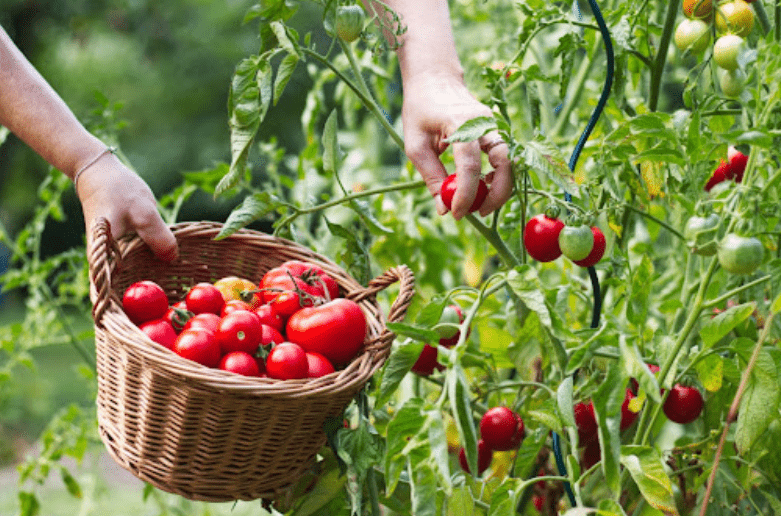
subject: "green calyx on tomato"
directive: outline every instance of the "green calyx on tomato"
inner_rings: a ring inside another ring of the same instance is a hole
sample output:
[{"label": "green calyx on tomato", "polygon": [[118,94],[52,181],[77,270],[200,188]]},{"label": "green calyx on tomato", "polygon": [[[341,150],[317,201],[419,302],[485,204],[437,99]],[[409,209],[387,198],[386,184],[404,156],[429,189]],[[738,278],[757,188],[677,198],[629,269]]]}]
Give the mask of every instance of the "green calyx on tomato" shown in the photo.
[{"label": "green calyx on tomato", "polygon": [[718,247],[717,236],[721,218],[714,213],[705,217],[697,216],[693,216],[688,219],[685,226],[683,234],[687,241],[687,244],[691,249],[693,253],[703,256],[711,256],[716,254]]},{"label": "green calyx on tomato", "polygon": [[358,39],[362,32],[365,19],[365,11],[361,6],[357,5],[338,6],[336,10],[335,27],[336,36],[345,42],[350,43]]},{"label": "green calyx on tomato", "polygon": [[732,274],[752,274],[761,264],[764,257],[764,247],[759,239],[755,237],[746,237],[731,233],[725,236],[719,244],[718,251],[718,259],[719,263],[723,269]]},{"label": "green calyx on tomato", "polygon": [[562,254],[573,261],[585,259],[590,253],[594,244],[594,236],[590,227],[586,225],[580,225],[576,226],[566,226],[560,230],[558,241]]}]

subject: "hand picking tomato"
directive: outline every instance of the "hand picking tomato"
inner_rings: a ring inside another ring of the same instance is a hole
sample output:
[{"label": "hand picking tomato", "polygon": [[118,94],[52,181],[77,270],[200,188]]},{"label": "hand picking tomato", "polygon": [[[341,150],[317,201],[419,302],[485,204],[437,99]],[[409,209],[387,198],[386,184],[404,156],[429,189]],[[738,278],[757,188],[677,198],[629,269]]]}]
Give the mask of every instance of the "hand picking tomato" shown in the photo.
[{"label": "hand picking tomato", "polygon": [[318,353],[311,352],[307,352],[306,355],[308,363],[308,378],[317,378],[335,372],[335,369],[328,359]]},{"label": "hand picking tomato", "polygon": [[144,322],[162,318],[168,310],[168,300],[164,290],[157,283],[147,280],[134,283],[125,290],[122,301],[124,311],[128,317],[134,324],[138,325]]},{"label": "hand picking tomato", "polygon": [[339,298],[318,306],[304,307],[292,315],[287,322],[286,335],[288,340],[300,345],[308,352],[317,352],[324,356],[336,366],[345,364],[352,360],[360,349],[365,339],[367,326],[365,315],[358,304],[345,298]]},{"label": "hand picking tomato", "polygon": [[[282,292],[294,292],[299,290],[311,296],[334,299],[339,296],[338,283],[318,265],[295,260],[290,260],[277,267],[273,268],[265,273],[259,285],[262,292],[263,301],[268,304]],[[306,304],[312,305],[311,301],[304,300]]]},{"label": "hand picking tomato", "polygon": [[251,376],[256,377],[260,375],[260,370],[256,360],[251,354],[241,351],[235,351],[224,355],[220,361],[218,368],[222,370],[227,371],[246,376]]},{"label": "hand picking tomato", "polygon": [[726,235],[719,244],[717,253],[719,263],[728,273],[744,275],[753,273],[762,263],[764,256],[764,247],[760,240],[755,237],[746,237],[731,233]]},{"label": "hand picking tomato", "polygon": [[267,374],[271,378],[279,379],[283,380],[307,378],[309,373],[308,368],[308,361],[306,353],[302,347],[296,344],[289,342],[284,342],[275,346],[267,356],[265,365]]},{"label": "hand picking tomato", "polygon": [[521,417],[510,409],[506,407],[494,407],[485,412],[479,424],[480,432],[481,437],[492,450],[501,451],[508,451],[516,449],[519,447],[525,435],[525,430],[523,421]]},{"label": "hand picking tomato", "polygon": [[687,424],[697,419],[701,414],[704,404],[702,396],[696,388],[679,384],[676,384],[671,390],[667,397],[663,406],[663,410],[665,414],[670,420],[680,424]]},{"label": "hand picking tomato", "polygon": [[606,240],[604,234],[597,226],[592,226],[591,230],[593,237],[593,244],[591,252],[589,253],[587,257],[581,260],[575,260],[572,262],[581,267],[586,268],[595,266],[603,258],[606,247]]},{"label": "hand picking tomato", "polygon": [[559,233],[558,241],[561,252],[568,258],[573,261],[586,259],[589,255],[594,245],[594,236],[591,229],[585,225],[579,225],[575,226],[564,226]]},{"label": "hand picking tomato", "polygon": [[538,214],[527,222],[524,233],[523,239],[526,250],[531,257],[536,260],[542,262],[549,262],[555,260],[562,254],[559,243],[559,234],[564,227],[564,223],[557,218],[550,218],[543,214]]},{"label": "hand picking tomato", "polygon": [[[445,206],[450,210],[452,210],[452,203],[457,187],[457,174],[451,174],[446,177],[440,188],[440,196]],[[479,210],[488,195],[488,188],[484,178],[479,178],[476,196],[472,204],[469,209],[470,212],[475,212]]]},{"label": "hand picking tomato", "polygon": [[216,339],[220,346],[221,352],[224,355],[234,351],[243,351],[252,355],[256,353],[263,337],[262,327],[259,318],[254,312],[247,310],[238,310],[228,314],[220,320],[215,334]]},{"label": "hand picking tomato", "polygon": [[577,403],[574,407],[574,414],[579,437],[579,444],[583,446],[597,438],[598,427],[594,410],[593,404],[590,400],[588,403],[582,402]]},{"label": "hand picking tomato", "polygon": [[[493,457],[493,450],[487,445],[483,439],[479,439],[477,448],[478,450],[478,476],[481,476],[490,465]],[[467,461],[465,449],[461,448],[459,452],[459,463],[464,471],[471,474]]]},{"label": "hand picking tomato", "polygon": [[187,308],[195,314],[207,313],[220,314],[225,303],[225,301],[220,291],[211,283],[202,282],[193,286],[186,295],[185,299]]},{"label": "hand picking tomato", "polygon": [[243,301],[249,305],[254,310],[263,302],[257,286],[252,282],[246,279],[240,278],[236,276],[228,276],[217,280],[214,284],[215,288],[220,291],[226,303],[233,300]]},{"label": "hand picking tomato", "polygon": [[178,336],[174,344],[173,351],[184,358],[191,360],[207,367],[215,368],[219,365],[221,358],[220,347],[215,338],[214,333],[202,328],[193,328],[183,330]]},{"label": "hand picking tomato", "polygon": [[152,340],[160,344],[169,349],[173,349],[173,344],[177,337],[177,334],[169,321],[165,318],[155,319],[141,324],[140,329]]}]

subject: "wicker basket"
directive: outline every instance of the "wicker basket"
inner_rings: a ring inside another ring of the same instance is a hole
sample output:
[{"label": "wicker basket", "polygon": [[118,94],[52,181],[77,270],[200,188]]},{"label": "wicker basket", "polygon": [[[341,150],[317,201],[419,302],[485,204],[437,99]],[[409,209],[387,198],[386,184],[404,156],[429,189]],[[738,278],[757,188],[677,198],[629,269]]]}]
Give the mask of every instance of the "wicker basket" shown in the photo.
[{"label": "wicker basket", "polygon": [[[134,475],[160,489],[191,499],[215,502],[235,500],[277,499],[312,467],[315,456],[326,440],[322,425],[328,416],[338,416],[388,357],[393,337],[374,295],[399,280],[399,293],[389,311],[388,320],[395,322],[404,318],[414,291],[414,276],[407,266],[394,267],[364,287],[328,259],[290,241],[245,229],[223,240],[214,240],[222,225],[208,222],[178,224],[170,227],[178,240],[181,258],[170,265],[155,259],[146,245],[136,236],[115,242],[105,219],[96,223],[89,248],[90,278],[95,326],[98,382],[97,413],[101,439],[115,460]],[[245,377],[205,367],[180,357],[149,339],[130,321],[121,308],[121,295],[131,283],[149,278],[162,286],[172,302],[183,298],[188,287],[203,281],[212,281],[231,274],[258,280],[265,271],[293,258],[317,263],[337,281],[344,296],[359,303],[367,317],[367,338],[360,354],[344,369],[320,378],[284,381]]]}]

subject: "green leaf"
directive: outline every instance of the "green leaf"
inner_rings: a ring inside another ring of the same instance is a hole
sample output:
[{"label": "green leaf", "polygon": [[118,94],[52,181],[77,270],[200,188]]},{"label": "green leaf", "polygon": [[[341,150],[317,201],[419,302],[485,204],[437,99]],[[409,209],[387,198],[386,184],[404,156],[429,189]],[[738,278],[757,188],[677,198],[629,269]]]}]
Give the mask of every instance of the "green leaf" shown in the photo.
[{"label": "green leaf", "polygon": [[722,386],[724,374],[724,359],[720,356],[716,354],[711,354],[698,361],[695,365],[699,381],[708,392],[718,392]]},{"label": "green leaf", "polygon": [[434,471],[430,465],[425,463],[414,466],[410,463],[408,466],[408,472],[411,482],[412,514],[423,516],[437,516],[439,513],[437,505],[438,496],[438,488]]},{"label": "green leaf", "polygon": [[221,230],[215,238],[216,241],[227,237],[251,223],[275,211],[281,204],[276,197],[267,191],[247,196],[241,204],[231,212]]},{"label": "green leaf", "polygon": [[710,348],[724,337],[738,325],[750,317],[756,307],[754,303],[747,303],[729,308],[703,323],[700,329],[699,333],[703,343],[703,349],[706,350]]},{"label": "green leaf", "polygon": [[666,473],[663,460],[657,449],[651,447],[628,445],[621,448],[621,462],[628,471],[648,504],[666,514],[677,515],[678,513],[674,497],[672,482]]},{"label": "green leaf", "polygon": [[601,466],[604,474],[607,487],[615,493],[620,492],[620,475],[618,465],[620,458],[620,429],[621,407],[625,398],[625,384],[622,380],[621,368],[617,363],[611,362],[607,369],[605,377],[592,397],[595,414],[597,419],[599,439],[601,451]]},{"label": "green leaf", "polygon": [[470,471],[477,472],[478,459],[477,446],[478,436],[474,420],[472,416],[471,395],[467,379],[461,365],[457,363],[451,368],[447,370],[446,385],[452,414],[458,431],[460,441],[464,449]]},{"label": "green leaf", "polygon": [[272,31],[278,40],[279,46],[289,54],[299,59],[301,53],[297,41],[291,39],[287,32],[287,27],[282,23],[278,21],[274,21],[269,25]]},{"label": "green leaf", "polygon": [[649,306],[649,300],[652,299],[651,292],[652,282],[648,279],[653,277],[654,272],[652,263],[647,254],[644,254],[640,262],[633,271],[632,277],[630,298],[626,304],[626,315],[628,320],[633,324],[639,326],[645,325]]},{"label": "green leaf", "polygon": [[339,457],[348,467],[348,480],[351,488],[347,490],[350,494],[354,512],[361,507],[363,489],[369,470],[381,463],[384,453],[383,440],[379,435],[371,431],[367,425],[363,424],[353,431],[342,427],[337,434],[337,453]]},{"label": "green leaf", "polygon": [[409,341],[395,348],[386,362],[378,388],[377,398],[375,402],[377,406],[383,406],[388,403],[400,384],[417,360],[425,344],[423,342]]},{"label": "green leaf", "polygon": [[477,117],[466,121],[452,134],[445,141],[449,143],[469,142],[474,141],[491,131],[496,130],[497,126],[496,121],[491,117]]},{"label": "green leaf", "polygon": [[781,310],[781,294],[779,294],[773,301],[770,309],[772,314],[778,314]]},{"label": "green leaf", "polygon": [[40,505],[35,494],[19,490],[18,495],[20,510],[20,516],[38,516],[40,513]]},{"label": "green leaf", "polygon": [[781,400],[781,377],[779,373],[779,360],[775,360],[768,350],[762,350],[759,355],[755,366],[749,378],[748,384],[741,400],[735,436],[735,443],[740,454],[745,454],[759,437],[765,432],[772,421],[778,417]]},{"label": "green leaf", "polygon": [[560,416],[565,425],[571,427],[575,427],[576,425],[573,408],[573,383],[574,381],[572,376],[567,376],[560,384],[557,390],[557,396],[558,408]]},{"label": "green leaf", "polygon": [[273,89],[274,91],[273,104],[276,105],[281,97],[295,70],[300,60],[298,56],[294,54],[288,54],[282,61],[278,67]]},{"label": "green leaf", "polygon": [[386,325],[391,332],[398,336],[408,337],[418,341],[430,343],[439,341],[439,334],[434,330],[404,323],[400,323],[388,322]]},{"label": "green leaf", "polygon": [[567,161],[564,157],[559,148],[550,142],[539,137],[538,139],[527,142],[521,156],[524,161],[532,170],[542,173],[557,185],[561,190],[569,192],[575,197],[579,196],[579,189],[576,183],[572,179]]},{"label": "green leaf", "polygon": [[324,217],[329,230],[333,235],[345,240],[345,245],[337,254],[337,258],[344,263],[349,271],[360,283],[365,284],[371,280],[370,267],[370,258],[368,250],[360,238],[360,232],[356,231],[351,231],[347,228],[338,224],[333,223],[326,217]]},{"label": "green leaf", "polygon": [[61,476],[63,482],[67,490],[73,497],[81,499],[83,495],[80,485],[67,469],[64,466],[60,468]]},{"label": "green leaf", "polygon": [[339,157],[339,151],[337,137],[337,111],[333,109],[327,119],[323,131],[322,141],[323,149],[323,154],[322,158],[324,171],[331,173],[335,173],[338,169]]},{"label": "green leaf", "polygon": [[660,388],[657,380],[644,361],[636,344],[629,345],[625,335],[621,335],[619,339],[619,347],[624,368],[628,376],[637,380],[639,385],[647,395],[657,403],[661,402]]}]

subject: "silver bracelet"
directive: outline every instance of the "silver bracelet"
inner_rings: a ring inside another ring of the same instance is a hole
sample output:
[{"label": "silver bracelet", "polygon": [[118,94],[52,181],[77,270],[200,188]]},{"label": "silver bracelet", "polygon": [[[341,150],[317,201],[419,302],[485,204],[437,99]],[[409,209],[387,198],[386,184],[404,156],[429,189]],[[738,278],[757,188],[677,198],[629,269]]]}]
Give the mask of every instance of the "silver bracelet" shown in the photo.
[{"label": "silver bracelet", "polygon": [[78,188],[77,187],[78,180],[81,174],[87,169],[93,165],[106,154],[113,154],[116,152],[117,148],[113,146],[108,146],[75,173],[73,177],[74,188]]}]

